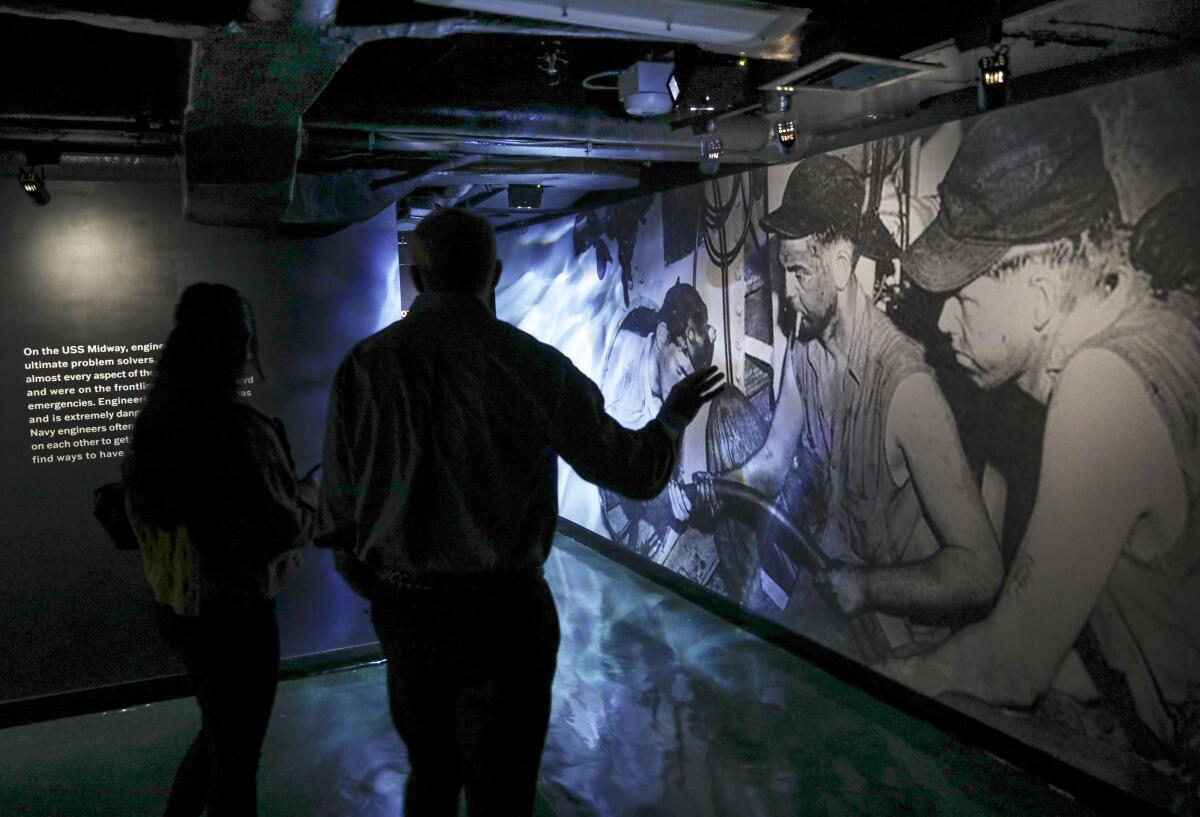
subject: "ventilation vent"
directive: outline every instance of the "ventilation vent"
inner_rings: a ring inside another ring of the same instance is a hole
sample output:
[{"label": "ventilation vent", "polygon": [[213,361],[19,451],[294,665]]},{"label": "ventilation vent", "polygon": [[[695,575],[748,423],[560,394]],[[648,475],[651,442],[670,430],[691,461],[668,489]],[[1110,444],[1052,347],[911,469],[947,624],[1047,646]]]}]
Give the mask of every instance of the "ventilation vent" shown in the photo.
[{"label": "ventilation vent", "polygon": [[911,78],[943,66],[939,64],[887,59],[842,52],[836,52],[780,77],[760,87],[764,91],[809,89],[847,92],[860,91]]}]

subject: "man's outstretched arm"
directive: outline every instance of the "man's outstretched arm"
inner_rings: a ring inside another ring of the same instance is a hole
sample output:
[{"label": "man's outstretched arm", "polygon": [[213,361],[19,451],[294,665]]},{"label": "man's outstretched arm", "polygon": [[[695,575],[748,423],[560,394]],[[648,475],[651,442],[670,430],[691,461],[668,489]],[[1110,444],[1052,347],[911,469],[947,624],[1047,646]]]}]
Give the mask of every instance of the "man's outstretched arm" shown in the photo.
[{"label": "man's outstretched arm", "polygon": [[604,397],[599,388],[563,357],[563,374],[557,407],[549,419],[551,442],[555,451],[587,481],[634,499],[652,499],[665,488],[675,466],[681,434],[703,405],[720,392],[723,376],[714,366],[683,378],[665,399],[657,417],[640,430],[626,429],[604,411]]}]

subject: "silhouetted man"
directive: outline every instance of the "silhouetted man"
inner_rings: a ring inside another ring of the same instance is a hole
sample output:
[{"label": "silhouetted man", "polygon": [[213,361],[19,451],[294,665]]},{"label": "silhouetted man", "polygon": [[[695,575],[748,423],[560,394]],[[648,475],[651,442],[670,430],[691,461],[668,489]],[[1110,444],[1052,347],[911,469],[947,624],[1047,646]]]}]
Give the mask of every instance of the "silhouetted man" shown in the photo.
[{"label": "silhouetted man", "polygon": [[389,698],[395,726],[407,745],[412,769],[406,791],[405,813],[411,817],[455,815],[459,790],[465,785],[470,815],[505,817],[531,814],[537,771],[548,723],[559,631],[553,599],[542,575],[557,521],[556,459],[560,454],[583,478],[632,497],[649,498],[663,490],[673,470],[683,429],[718,390],[719,376],[712,367],[684,378],[667,396],[658,415],[639,430],[625,429],[605,413],[601,391],[560,352],[495,317],[490,307],[500,272],[492,230],[485,220],[460,210],[442,210],[421,222],[416,231],[414,281],[419,292],[407,317],[354,346],[336,374],[328,423],[324,461],[326,472],[318,518],[318,545],[345,551],[366,569],[374,625],[388,661]]}]

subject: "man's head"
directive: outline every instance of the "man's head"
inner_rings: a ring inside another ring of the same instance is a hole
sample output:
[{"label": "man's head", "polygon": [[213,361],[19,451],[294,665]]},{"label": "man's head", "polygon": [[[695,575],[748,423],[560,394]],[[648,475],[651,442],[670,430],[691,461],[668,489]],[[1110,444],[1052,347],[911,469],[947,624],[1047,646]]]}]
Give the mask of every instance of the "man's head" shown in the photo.
[{"label": "man's head", "polygon": [[1132,264],[1149,276],[1151,289],[1163,298],[1173,292],[1182,291],[1194,297],[1200,297],[1200,184],[1176,189],[1165,196],[1142,216],[1134,230],[1130,250]]},{"label": "man's head", "polygon": [[658,312],[655,333],[656,357],[659,373],[660,394],[664,397],[677,382],[690,373],[705,368],[711,364],[716,330],[708,324],[708,309],[695,287],[677,281],[665,294],[662,305]]},{"label": "man's head", "polygon": [[422,220],[415,228],[413,277],[418,291],[451,292],[473,292],[487,301],[499,279],[500,265],[496,258],[495,232],[486,220],[465,210],[449,208],[437,211]]},{"label": "man's head", "polygon": [[957,359],[979,386],[991,389],[1023,375],[1060,328],[1065,317],[1084,301],[1102,296],[1118,284],[1124,259],[1122,232],[1117,227],[1117,194],[1104,162],[1098,124],[1086,105],[1068,96],[1051,104],[1007,109],[987,115],[967,133],[939,188],[941,210],[904,257],[904,269],[916,285],[928,291],[950,293],[937,326],[950,335]]},{"label": "man's head", "polygon": [[1125,270],[1124,234],[1104,219],[1075,236],[1034,245],[1014,244],[982,274],[949,295],[939,317],[938,328],[949,335],[957,360],[976,384],[985,389],[995,388],[1023,375],[1046,344],[1054,340],[1067,319],[1082,303],[1100,300],[1119,285]]},{"label": "man's head", "polygon": [[854,248],[849,239],[831,228],[823,232],[796,239],[782,238],[779,242],[779,262],[784,274],[783,293],[788,308],[794,313],[796,322],[795,333],[798,340],[806,343],[820,337],[830,325],[837,310],[837,293],[849,286],[854,258]]},{"label": "man's head", "polygon": [[[799,339],[806,342],[819,336],[828,326],[836,311],[837,293],[849,285],[858,255],[881,261],[897,257],[900,250],[876,214],[862,214],[866,188],[859,174],[845,161],[834,156],[822,155],[799,162],[790,174],[780,207],[763,218],[759,225],[778,237],[779,265],[784,281],[776,284],[781,296],[781,309],[794,314],[798,320],[796,331]],[[780,323],[791,324],[790,315]]]}]

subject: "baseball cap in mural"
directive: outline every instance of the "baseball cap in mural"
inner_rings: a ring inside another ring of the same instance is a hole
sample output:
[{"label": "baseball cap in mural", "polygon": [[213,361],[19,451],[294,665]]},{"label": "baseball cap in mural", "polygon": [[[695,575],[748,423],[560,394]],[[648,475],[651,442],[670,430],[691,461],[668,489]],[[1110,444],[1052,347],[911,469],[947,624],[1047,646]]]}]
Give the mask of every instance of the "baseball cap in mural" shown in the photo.
[{"label": "baseball cap in mural", "polygon": [[843,159],[826,155],[819,155],[800,161],[791,172],[779,207],[761,219],[760,226],[785,238],[798,239],[833,228],[853,241],[861,255],[876,260],[885,260],[898,257],[900,253],[894,240],[876,214],[862,215],[862,208],[865,196],[865,186],[859,174]]},{"label": "baseball cap in mural", "polygon": [[940,209],[938,216],[916,240],[902,259],[903,268],[918,286],[933,293],[957,290],[979,276],[1016,244],[1037,244],[1079,234],[1099,217],[1117,211],[1116,191],[1103,159],[1099,125],[1088,107],[1077,99],[1066,97],[1051,101],[1001,110],[984,116],[966,134],[939,187]]}]

